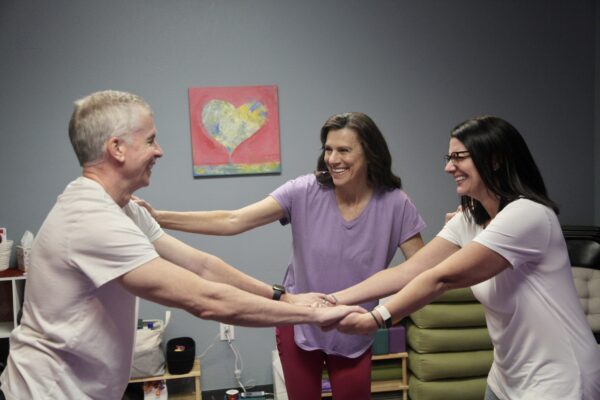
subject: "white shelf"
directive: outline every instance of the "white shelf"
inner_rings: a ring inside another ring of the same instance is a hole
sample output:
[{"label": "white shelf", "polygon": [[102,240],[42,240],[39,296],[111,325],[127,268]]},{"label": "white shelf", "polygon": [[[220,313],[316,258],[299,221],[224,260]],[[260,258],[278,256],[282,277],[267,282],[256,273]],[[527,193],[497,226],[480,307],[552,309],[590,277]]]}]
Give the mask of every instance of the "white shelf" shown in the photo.
[{"label": "white shelf", "polygon": [[199,358],[196,358],[191,371],[185,374],[172,374],[167,370],[164,375],[141,378],[130,379],[129,383],[144,382],[149,381],[162,380],[181,379],[190,378],[194,379],[194,383],[195,389],[193,393],[172,394],[168,394],[168,399],[181,400],[202,400],[201,381],[200,383],[201,371],[201,366]]}]

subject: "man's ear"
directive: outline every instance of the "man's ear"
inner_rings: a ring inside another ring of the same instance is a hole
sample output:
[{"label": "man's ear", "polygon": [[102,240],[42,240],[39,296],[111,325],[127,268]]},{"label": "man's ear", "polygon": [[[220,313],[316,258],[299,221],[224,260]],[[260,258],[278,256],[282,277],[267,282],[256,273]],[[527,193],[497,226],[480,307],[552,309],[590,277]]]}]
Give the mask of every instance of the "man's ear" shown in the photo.
[{"label": "man's ear", "polygon": [[112,158],[120,162],[124,162],[125,158],[126,147],[123,141],[118,138],[113,136],[113,137],[109,138],[106,146],[108,155]]}]

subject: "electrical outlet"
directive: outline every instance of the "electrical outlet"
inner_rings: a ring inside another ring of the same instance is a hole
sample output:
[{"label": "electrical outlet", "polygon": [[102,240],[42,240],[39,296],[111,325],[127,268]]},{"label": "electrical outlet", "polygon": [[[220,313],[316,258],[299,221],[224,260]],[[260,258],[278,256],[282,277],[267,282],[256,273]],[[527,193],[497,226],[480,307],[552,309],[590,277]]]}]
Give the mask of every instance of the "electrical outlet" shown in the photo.
[{"label": "electrical outlet", "polygon": [[221,341],[234,340],[235,336],[234,335],[234,326],[229,324],[220,323],[220,339]]}]

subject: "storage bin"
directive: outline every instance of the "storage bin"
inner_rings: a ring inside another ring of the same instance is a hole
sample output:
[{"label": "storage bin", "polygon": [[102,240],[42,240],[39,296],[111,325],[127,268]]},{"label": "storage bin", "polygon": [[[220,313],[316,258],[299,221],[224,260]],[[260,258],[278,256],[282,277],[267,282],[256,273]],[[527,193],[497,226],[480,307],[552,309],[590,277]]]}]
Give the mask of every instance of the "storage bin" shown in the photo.
[{"label": "storage bin", "polygon": [[193,339],[188,337],[171,338],[167,343],[167,366],[170,373],[176,375],[189,373],[193,367],[195,356],[195,343]]},{"label": "storage bin", "polygon": [[372,354],[374,355],[389,354],[389,339],[388,330],[383,328],[377,330],[375,334],[375,338],[372,347]]},{"label": "storage bin", "polygon": [[388,329],[389,341],[389,353],[400,353],[406,351],[406,342],[405,327],[401,325],[395,325]]}]

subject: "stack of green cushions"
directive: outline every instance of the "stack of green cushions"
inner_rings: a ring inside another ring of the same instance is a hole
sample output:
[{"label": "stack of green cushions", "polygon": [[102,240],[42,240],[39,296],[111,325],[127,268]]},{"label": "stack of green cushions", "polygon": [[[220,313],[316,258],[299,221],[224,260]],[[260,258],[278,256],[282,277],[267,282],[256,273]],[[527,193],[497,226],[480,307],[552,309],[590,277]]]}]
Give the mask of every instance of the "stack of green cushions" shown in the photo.
[{"label": "stack of green cushions", "polygon": [[493,347],[486,326],[483,307],[475,298],[469,288],[448,291],[432,303],[412,314],[406,321],[406,332],[408,348],[409,393],[412,400],[481,400],[484,396],[487,376],[493,360]]}]

